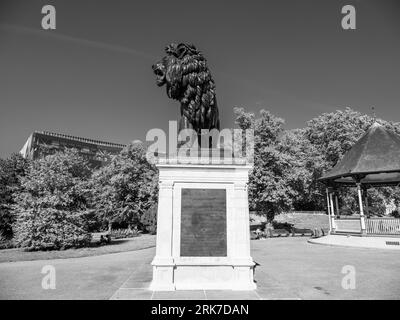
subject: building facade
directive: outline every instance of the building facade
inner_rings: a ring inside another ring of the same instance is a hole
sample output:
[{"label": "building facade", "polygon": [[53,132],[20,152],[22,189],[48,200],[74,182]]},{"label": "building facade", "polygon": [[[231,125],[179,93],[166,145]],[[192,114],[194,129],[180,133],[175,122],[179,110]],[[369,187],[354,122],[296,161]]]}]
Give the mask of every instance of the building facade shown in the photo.
[{"label": "building facade", "polygon": [[126,145],[91,139],[56,133],[44,131],[40,132],[35,130],[28,138],[20,152],[24,158],[32,159],[36,159],[66,148],[76,148],[84,156],[88,159],[90,164],[94,167],[99,167],[110,161],[112,155],[118,154]]}]

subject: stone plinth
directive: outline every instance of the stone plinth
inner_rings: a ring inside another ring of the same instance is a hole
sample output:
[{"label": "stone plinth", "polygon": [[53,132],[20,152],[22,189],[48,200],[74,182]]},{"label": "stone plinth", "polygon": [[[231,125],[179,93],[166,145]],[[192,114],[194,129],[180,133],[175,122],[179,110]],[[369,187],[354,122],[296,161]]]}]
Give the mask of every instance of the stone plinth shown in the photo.
[{"label": "stone plinth", "polygon": [[200,159],[191,159],[190,163],[181,164],[177,161],[166,161],[157,165],[159,172],[159,192],[156,255],[152,261],[153,271],[153,280],[149,289],[157,291],[170,290],[216,290],[220,289],[245,290],[252,290],[256,288],[253,278],[253,272],[254,262],[250,255],[250,240],[248,198],[247,191],[248,174],[251,167],[243,162],[239,164],[224,164],[224,160],[216,164],[208,164]]}]

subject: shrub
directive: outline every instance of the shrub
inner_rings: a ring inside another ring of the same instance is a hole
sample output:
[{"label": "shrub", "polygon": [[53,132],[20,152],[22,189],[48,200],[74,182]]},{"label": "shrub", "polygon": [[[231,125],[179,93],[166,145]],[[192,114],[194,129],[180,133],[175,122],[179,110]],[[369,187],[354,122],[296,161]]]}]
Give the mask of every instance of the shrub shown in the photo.
[{"label": "shrub", "polygon": [[144,230],[151,234],[155,234],[156,233],[157,225],[157,208],[158,208],[157,204],[154,204],[142,215],[141,220]]},{"label": "shrub", "polygon": [[24,176],[28,166],[28,161],[23,158],[20,154],[14,154],[6,159],[0,159],[0,238],[0,242],[3,243],[7,242],[4,246],[9,246],[8,241],[13,238],[13,226],[15,222],[15,216],[12,210],[12,206],[14,203],[13,195],[21,188],[20,178]]},{"label": "shrub", "polygon": [[13,235],[13,225],[15,221],[14,215],[13,215],[11,209],[10,211],[9,206],[2,204],[0,204],[0,238],[4,239],[4,241],[7,240],[11,239]]},{"label": "shrub", "polygon": [[28,250],[41,250],[77,248],[87,245],[91,239],[91,235],[80,227],[83,223],[78,215],[65,210],[59,210],[51,208],[42,208],[38,210],[30,209],[23,212],[19,215],[16,231],[17,236],[17,245]]},{"label": "shrub", "polygon": [[5,249],[15,248],[15,244],[13,240],[12,239],[8,239],[3,237],[0,237],[0,250]]},{"label": "shrub", "polygon": [[103,229],[104,224],[95,210],[91,209],[90,209],[85,212],[81,213],[80,217],[81,217],[82,224],[82,228],[88,232],[92,233],[94,232],[98,232]]},{"label": "shrub", "polygon": [[14,210],[17,217],[16,235],[15,239],[17,246],[33,250],[63,249],[88,245],[91,237],[89,232],[85,228],[84,214],[87,212],[85,183],[91,175],[87,161],[76,150],[68,149],[32,162],[26,175],[22,180],[22,191],[17,194]]}]

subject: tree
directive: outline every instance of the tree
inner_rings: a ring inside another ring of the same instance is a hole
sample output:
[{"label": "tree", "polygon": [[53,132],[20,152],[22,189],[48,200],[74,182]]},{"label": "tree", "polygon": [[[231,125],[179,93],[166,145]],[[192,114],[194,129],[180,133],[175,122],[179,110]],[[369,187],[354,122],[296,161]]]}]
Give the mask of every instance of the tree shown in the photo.
[{"label": "tree", "polygon": [[[400,123],[389,122],[379,119],[375,120],[373,117],[362,114],[347,107],[344,111],[340,110],[330,113],[325,113],[309,121],[304,131],[306,137],[313,147],[314,152],[308,154],[313,159],[317,159],[313,166],[314,175],[310,182],[310,188],[314,193],[319,195],[318,199],[314,199],[316,208],[322,209],[325,207],[324,194],[324,185],[316,181],[321,177],[323,173],[328,171],[334,167],[361,137],[376,120],[388,129],[400,134]],[[385,202],[390,202],[391,198],[398,204],[400,200],[400,190],[393,188],[379,188],[368,191],[368,200],[371,206],[377,211],[381,212],[384,210]],[[353,211],[358,211],[358,203],[357,196],[354,189],[343,188],[340,190],[342,206],[347,206],[346,210]]]},{"label": "tree", "polygon": [[[274,214],[292,209],[297,210],[324,210],[326,206],[325,199],[325,186],[317,180],[336,165],[365,132],[376,119],[367,115],[363,115],[349,108],[330,113],[326,113],[309,121],[305,129],[284,130],[284,120],[274,116],[263,109],[257,119],[253,113],[246,112],[243,108],[235,108],[236,123],[242,130],[253,129],[255,134],[254,147],[254,167],[249,178],[249,193],[250,207],[255,210],[263,212],[272,220]],[[370,204],[376,212],[383,212],[386,203],[394,200],[396,204],[400,203],[400,190],[393,188],[379,188],[369,190],[368,199]],[[354,190],[344,187],[341,191],[342,206],[346,205],[350,211],[358,211],[358,201]],[[389,130],[400,133],[400,123],[377,120]]]},{"label": "tree", "polygon": [[254,129],[254,166],[249,178],[249,200],[251,209],[261,212],[266,215],[269,220],[273,219],[274,215],[292,207],[293,199],[296,195],[296,191],[293,189],[288,181],[295,180],[291,154],[283,152],[279,144],[284,132],[283,124],[284,120],[271,114],[270,112],[261,109],[259,118],[256,118],[254,114],[246,112],[243,108],[234,108],[236,119],[235,123],[243,130],[250,129]]},{"label": "tree", "polygon": [[287,181],[291,187],[296,193],[293,202],[293,210],[317,210],[319,209],[323,199],[323,194],[320,193],[320,188],[317,187],[317,180],[322,174],[321,164],[322,160],[321,155],[316,148],[307,138],[305,129],[294,129],[292,130],[286,130],[281,139],[279,145],[279,150],[284,153],[290,155],[291,159],[292,171],[291,179]]},{"label": "tree", "polygon": [[147,161],[144,146],[140,143],[133,143],[123,149],[119,155],[114,156],[110,163],[95,172],[91,181],[93,207],[102,220],[107,221],[110,230],[113,222],[124,223],[130,227],[134,225],[141,225],[141,217],[156,201],[158,193],[158,173],[156,167]]},{"label": "tree", "polygon": [[305,134],[312,145],[316,147],[319,151],[320,155],[322,155],[323,163],[322,163],[324,171],[328,170],[335,166],[338,161],[343,158],[344,154],[354,145],[370,126],[374,122],[373,118],[355,111],[350,108],[347,108],[343,111],[339,110],[331,113],[325,113],[309,121],[305,130]]},{"label": "tree", "polygon": [[19,154],[15,153],[6,159],[0,159],[0,239],[10,240],[13,236],[13,226],[15,222],[15,216],[12,210],[12,206],[14,203],[13,195],[20,190],[21,186],[20,180],[24,176],[28,166],[28,161]]},{"label": "tree", "polygon": [[154,203],[149,209],[145,211],[143,215],[141,216],[140,221],[142,225],[146,232],[149,232],[150,234],[154,234],[156,233],[157,225],[157,212],[158,208],[157,203]]},{"label": "tree", "polygon": [[84,186],[91,174],[87,160],[82,157],[76,149],[67,149],[31,162],[26,176],[21,179],[22,190],[16,195],[14,211],[17,217],[16,232],[16,245],[32,250],[53,249],[63,249],[84,246],[90,242],[90,233],[84,229],[84,218],[87,208],[87,191]]}]

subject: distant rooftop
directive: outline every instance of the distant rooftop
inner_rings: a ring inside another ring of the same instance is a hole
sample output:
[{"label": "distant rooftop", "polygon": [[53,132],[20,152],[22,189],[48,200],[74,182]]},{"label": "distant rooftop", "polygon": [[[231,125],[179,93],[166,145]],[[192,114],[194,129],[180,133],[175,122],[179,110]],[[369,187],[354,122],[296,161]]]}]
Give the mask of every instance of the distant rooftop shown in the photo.
[{"label": "distant rooftop", "polygon": [[391,184],[396,185],[400,183],[400,137],[395,133],[388,130],[377,122],[375,122],[344,156],[342,160],[337,163],[336,166],[323,176],[320,180],[330,182],[342,184],[350,184],[357,180],[365,184]]},{"label": "distant rooftop", "polygon": [[115,154],[119,153],[126,145],[122,144],[86,138],[64,134],[45,131],[34,131],[28,138],[26,142],[20,151],[23,157],[31,159],[35,159],[42,154],[44,150],[40,151],[40,147],[45,145],[50,146],[52,150],[57,149],[61,149],[65,147],[76,148],[85,154],[90,155],[93,159],[98,157],[96,154],[100,151]]},{"label": "distant rooftop", "polygon": [[33,133],[37,133],[45,135],[50,136],[68,139],[69,140],[77,141],[94,144],[99,145],[115,147],[121,147],[123,148],[127,145],[115,143],[98,140],[80,137],[65,134],[57,133],[46,131],[36,131]]}]

